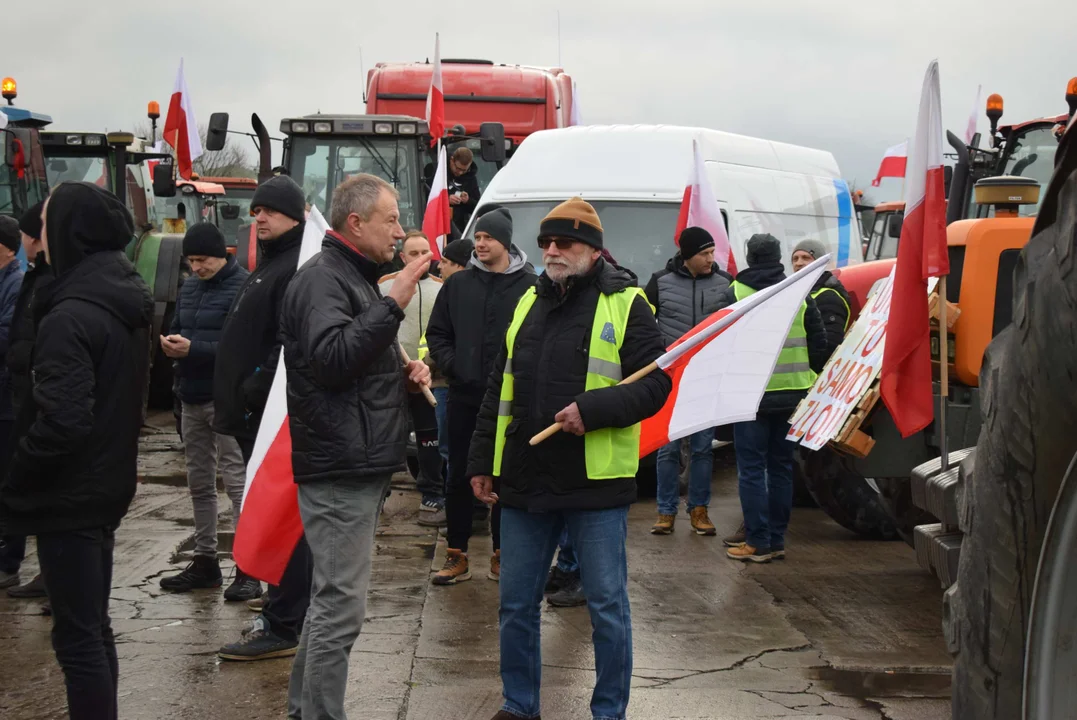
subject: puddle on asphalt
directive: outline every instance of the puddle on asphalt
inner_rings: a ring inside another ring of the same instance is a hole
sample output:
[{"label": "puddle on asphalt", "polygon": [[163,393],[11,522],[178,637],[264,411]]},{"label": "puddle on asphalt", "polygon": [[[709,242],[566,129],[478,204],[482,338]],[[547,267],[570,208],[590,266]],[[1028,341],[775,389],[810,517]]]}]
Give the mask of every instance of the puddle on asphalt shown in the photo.
[{"label": "puddle on asphalt", "polygon": [[861,699],[887,697],[932,698],[942,698],[949,697],[951,693],[951,677],[949,673],[904,671],[868,671],[831,668],[813,668],[808,671],[809,676],[818,681],[830,691],[843,695],[856,697]]}]

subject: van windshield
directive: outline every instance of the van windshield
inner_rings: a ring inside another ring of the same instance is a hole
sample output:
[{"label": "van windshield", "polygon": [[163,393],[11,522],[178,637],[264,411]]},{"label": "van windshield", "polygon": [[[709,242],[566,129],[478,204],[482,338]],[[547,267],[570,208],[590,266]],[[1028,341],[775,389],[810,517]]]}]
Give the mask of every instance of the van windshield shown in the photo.
[{"label": "van windshield", "polygon": [[[619,264],[637,274],[641,287],[647,283],[652,273],[664,268],[667,261],[676,251],[673,239],[680,207],[679,203],[663,202],[616,201],[591,201],[603,225],[604,246]],[[513,217],[513,241],[540,272],[542,264],[542,254],[536,243],[541,220],[561,201],[540,201],[536,202],[499,202]],[[466,237],[473,239],[475,223],[471,221]]]}]

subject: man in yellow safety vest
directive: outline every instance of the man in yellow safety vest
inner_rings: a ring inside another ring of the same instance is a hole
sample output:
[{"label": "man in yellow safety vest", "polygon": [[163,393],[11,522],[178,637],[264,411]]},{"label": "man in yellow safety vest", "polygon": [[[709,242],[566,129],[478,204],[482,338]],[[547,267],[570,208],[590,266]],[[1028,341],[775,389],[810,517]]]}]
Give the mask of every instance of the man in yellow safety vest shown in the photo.
[{"label": "man in yellow safety vest", "polygon": [[[500,663],[505,703],[494,720],[539,718],[540,616],[543,588],[563,526],[576,549],[594,629],[597,680],[590,707],[594,717],[625,718],[632,672],[631,624],[627,588],[626,536],[628,507],[635,499],[641,421],[661,409],[672,387],[669,376],[657,369],[633,384],[617,384],[661,355],[665,348],[650,306],[630,275],[601,259],[604,231],[594,207],[577,197],[556,206],[541,222],[538,240],[546,270],[518,302],[488,385],[471,444],[467,469],[476,498],[502,506],[502,547],[500,597]],[[530,438],[556,420],[565,430],[537,445],[529,445]],[[500,497],[493,492],[493,476],[500,477]]]}]

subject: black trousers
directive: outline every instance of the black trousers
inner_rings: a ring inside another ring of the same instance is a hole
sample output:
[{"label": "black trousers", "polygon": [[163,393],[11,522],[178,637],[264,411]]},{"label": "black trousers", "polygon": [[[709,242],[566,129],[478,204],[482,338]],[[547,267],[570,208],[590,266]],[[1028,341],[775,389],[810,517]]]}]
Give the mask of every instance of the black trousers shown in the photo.
[{"label": "black trousers", "polygon": [[437,418],[435,410],[421,393],[408,393],[409,410],[416,437],[418,466],[419,470],[416,485],[424,500],[431,499],[441,500],[445,494],[445,481],[443,471],[444,463],[439,448]]},{"label": "black trousers", "polygon": [[[447,544],[451,548],[467,552],[472,530],[475,498],[466,472],[469,449],[481,403],[452,393],[450,388],[447,420],[449,439],[449,477],[446,496]],[[499,504],[495,504],[491,512],[491,531],[494,550],[500,549],[500,524],[501,512]]]},{"label": "black trousers", "polygon": [[108,610],[112,574],[115,527],[107,527],[38,535],[38,556],[53,616],[52,642],[57,659],[64,673],[70,719],[75,720],[114,720],[117,716],[118,661]]},{"label": "black trousers", "polygon": [[[19,535],[7,535],[0,527],[0,572],[9,573],[18,573],[25,556],[26,537]],[[13,424],[13,420],[0,420],[0,479],[6,477],[14,447]]]},{"label": "black trousers", "polygon": [[[262,614],[274,634],[286,640],[298,641],[309,605],[313,570],[313,560],[305,536],[301,536],[285,569],[279,585],[270,585],[268,591],[268,599],[263,607]],[[248,464],[253,453],[254,440],[236,437],[246,465]]]}]

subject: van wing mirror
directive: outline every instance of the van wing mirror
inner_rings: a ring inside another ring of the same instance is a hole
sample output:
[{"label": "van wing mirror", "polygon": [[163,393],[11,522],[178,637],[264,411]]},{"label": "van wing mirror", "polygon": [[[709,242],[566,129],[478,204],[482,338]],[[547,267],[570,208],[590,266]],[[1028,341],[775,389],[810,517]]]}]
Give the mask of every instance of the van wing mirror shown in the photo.
[{"label": "van wing mirror", "polygon": [[225,146],[229,120],[229,113],[218,112],[211,115],[207,131],[206,145],[206,149],[210,151],[221,151]]},{"label": "van wing mirror", "polygon": [[496,164],[504,163],[507,157],[504,130],[503,124],[495,122],[483,122],[480,127],[480,138],[481,144],[480,155],[484,161]]},{"label": "van wing mirror", "polygon": [[900,238],[903,224],[903,213],[893,213],[888,220],[888,236],[894,238]]},{"label": "van wing mirror", "polygon": [[171,164],[159,163],[154,167],[153,176],[153,189],[155,197],[174,197],[176,194],[176,184],[173,175],[173,168]]}]

